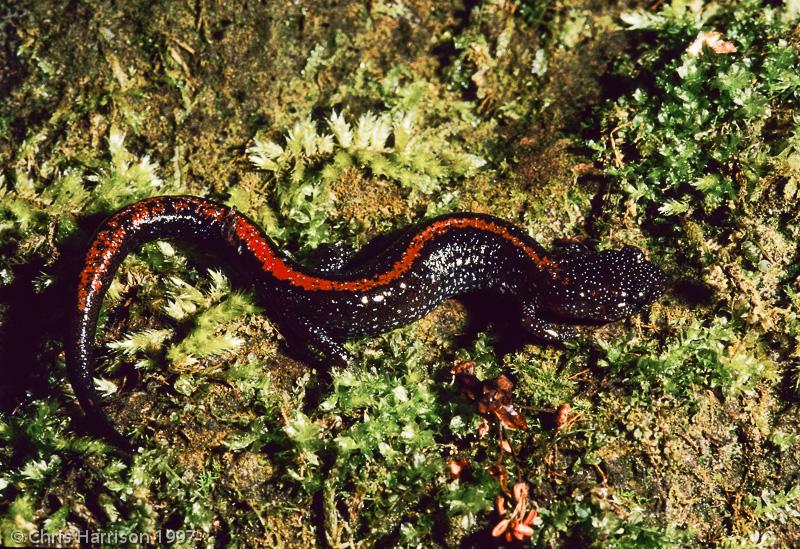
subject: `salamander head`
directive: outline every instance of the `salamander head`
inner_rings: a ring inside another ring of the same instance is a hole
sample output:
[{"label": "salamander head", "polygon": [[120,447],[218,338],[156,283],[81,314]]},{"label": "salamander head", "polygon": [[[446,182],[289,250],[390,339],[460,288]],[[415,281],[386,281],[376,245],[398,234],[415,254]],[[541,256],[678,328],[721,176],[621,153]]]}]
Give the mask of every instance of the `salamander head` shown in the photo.
[{"label": "salamander head", "polygon": [[645,259],[643,254],[638,248],[627,246],[618,251],[612,251],[572,253],[554,259],[558,269],[551,278],[551,286],[542,297],[539,310],[563,319],[593,322],[609,322],[621,319],[651,303],[663,293],[666,283],[666,278],[663,272]]}]

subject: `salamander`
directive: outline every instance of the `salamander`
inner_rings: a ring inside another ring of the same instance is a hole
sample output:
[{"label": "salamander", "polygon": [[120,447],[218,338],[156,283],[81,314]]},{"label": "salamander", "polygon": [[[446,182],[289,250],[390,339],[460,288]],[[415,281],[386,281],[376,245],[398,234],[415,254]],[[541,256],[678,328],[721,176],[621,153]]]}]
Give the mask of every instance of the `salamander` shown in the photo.
[{"label": "salamander", "polygon": [[142,200],[117,211],[100,226],[85,256],[75,295],[74,321],[65,344],[68,376],[82,407],[111,437],[121,439],[99,407],[93,383],[94,336],[103,298],[123,258],[148,240],[181,239],[224,248],[234,256],[237,269],[246,274],[270,316],[309,352],[335,365],[345,365],[352,360],[342,341],[379,334],[418,320],[443,300],[469,292],[481,291],[503,296],[504,315],[514,315],[532,338],[553,342],[563,341],[577,334],[568,324],[609,322],[622,319],[654,301],[665,289],[665,275],[636,248],[628,245],[617,251],[592,252],[583,249],[549,253],[520,228],[498,218],[477,213],[454,213],[436,217],[404,230],[389,243],[331,271],[302,266],[288,257],[251,219],[227,205],[192,196],[162,196]]}]

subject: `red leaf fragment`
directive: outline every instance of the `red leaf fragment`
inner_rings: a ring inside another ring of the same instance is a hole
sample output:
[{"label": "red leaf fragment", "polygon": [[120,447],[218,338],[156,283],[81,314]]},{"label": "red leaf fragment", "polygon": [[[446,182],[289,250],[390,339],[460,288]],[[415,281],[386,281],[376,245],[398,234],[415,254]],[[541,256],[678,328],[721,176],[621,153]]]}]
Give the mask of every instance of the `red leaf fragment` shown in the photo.
[{"label": "red leaf fragment", "polygon": [[498,537],[503,534],[507,530],[510,523],[510,519],[503,519],[496,525],[492,531],[492,537]]},{"label": "red leaf fragment", "polygon": [[497,497],[496,502],[496,506],[498,514],[501,516],[505,515],[506,508],[505,505],[505,499],[502,495]]},{"label": "red leaf fragment", "polygon": [[514,528],[514,535],[518,540],[522,540],[526,537],[533,536],[534,531],[531,527],[521,523],[517,523]]},{"label": "red leaf fragment", "polygon": [[528,514],[523,521],[523,524],[528,525],[528,526],[532,524],[538,515],[538,510],[536,509],[532,509]]},{"label": "red leaf fragment", "polygon": [[526,482],[519,482],[514,485],[513,490],[514,499],[518,502],[528,498],[527,497],[529,492],[529,488]]},{"label": "red leaf fragment", "polygon": [[512,429],[527,430],[527,424],[524,418],[516,411],[512,405],[507,405],[499,408],[494,412],[498,418],[507,428]]},{"label": "red leaf fragment", "polygon": [[468,463],[464,460],[460,459],[452,459],[449,463],[449,468],[450,474],[452,479],[456,479],[460,477],[464,470],[468,467]]},{"label": "red leaf fragment", "polygon": [[571,406],[567,403],[562,403],[557,409],[555,413],[555,421],[556,429],[560,429],[565,425],[569,418],[571,411]]}]

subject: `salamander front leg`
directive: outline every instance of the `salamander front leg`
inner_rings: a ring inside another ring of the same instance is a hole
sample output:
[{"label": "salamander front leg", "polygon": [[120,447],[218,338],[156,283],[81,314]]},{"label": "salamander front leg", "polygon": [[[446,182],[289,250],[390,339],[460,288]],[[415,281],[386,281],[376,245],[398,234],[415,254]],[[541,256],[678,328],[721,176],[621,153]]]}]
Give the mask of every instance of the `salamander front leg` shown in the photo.
[{"label": "salamander front leg", "polygon": [[544,320],[536,316],[536,312],[534,306],[530,305],[525,305],[523,309],[521,320],[522,325],[529,334],[535,338],[545,341],[552,342],[562,342],[578,337],[578,331],[571,327]]}]

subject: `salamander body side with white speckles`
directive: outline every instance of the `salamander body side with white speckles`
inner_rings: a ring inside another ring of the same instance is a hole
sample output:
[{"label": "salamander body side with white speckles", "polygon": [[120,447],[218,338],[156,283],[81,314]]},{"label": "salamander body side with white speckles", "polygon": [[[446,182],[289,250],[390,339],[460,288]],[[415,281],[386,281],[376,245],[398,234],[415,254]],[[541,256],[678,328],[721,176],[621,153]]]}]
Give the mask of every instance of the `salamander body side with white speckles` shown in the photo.
[{"label": "salamander body side with white speckles", "polygon": [[634,247],[596,253],[581,251],[550,255],[521,229],[499,219],[482,214],[458,213],[436,217],[404,231],[394,242],[371,256],[332,272],[306,268],[289,259],[250,219],[225,205],[191,196],[167,196],[142,200],[115,213],[100,227],[86,255],[77,290],[74,322],[66,343],[68,375],[84,410],[100,419],[109,433],[117,434],[98,407],[92,379],[95,330],[102,299],[122,259],[146,241],[171,238],[219,244],[235,253],[238,269],[248,274],[269,315],[311,351],[340,366],[351,359],[341,343],[345,339],[374,335],[413,322],[450,297],[474,291],[495,292],[511,298],[521,322],[532,337],[559,342],[574,334],[560,322],[606,322],[622,319],[661,295],[665,282],[663,274]]}]

